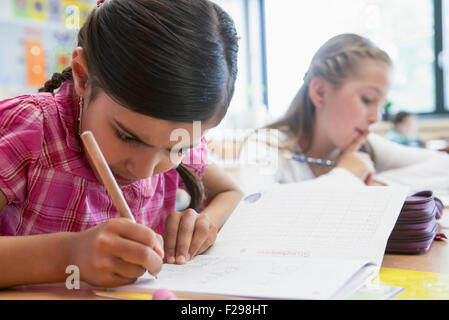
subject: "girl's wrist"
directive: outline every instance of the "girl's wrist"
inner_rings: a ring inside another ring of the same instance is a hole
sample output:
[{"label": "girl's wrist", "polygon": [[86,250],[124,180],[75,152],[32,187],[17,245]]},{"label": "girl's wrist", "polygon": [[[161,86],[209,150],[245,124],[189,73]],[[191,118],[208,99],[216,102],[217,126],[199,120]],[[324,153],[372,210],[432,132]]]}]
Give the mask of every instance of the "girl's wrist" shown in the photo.
[{"label": "girl's wrist", "polygon": [[63,263],[66,269],[69,266],[75,266],[80,268],[81,263],[80,258],[78,252],[78,247],[81,245],[83,232],[67,232],[66,235],[65,240],[63,244]]}]

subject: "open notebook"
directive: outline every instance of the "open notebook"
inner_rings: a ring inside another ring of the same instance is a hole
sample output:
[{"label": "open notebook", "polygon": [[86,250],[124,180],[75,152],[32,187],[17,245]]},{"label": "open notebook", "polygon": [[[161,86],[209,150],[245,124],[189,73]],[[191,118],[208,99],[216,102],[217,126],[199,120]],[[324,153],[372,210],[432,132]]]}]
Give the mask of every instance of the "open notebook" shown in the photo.
[{"label": "open notebook", "polygon": [[407,194],[407,189],[402,187],[334,187],[308,182],[273,186],[256,196],[249,196],[242,201],[221,230],[214,246],[204,254],[196,257],[184,265],[164,265],[157,279],[147,274],[131,285],[114,288],[120,292],[146,293],[159,288],[169,289],[177,293],[212,295],[264,299],[345,299],[377,275],[381,264],[386,244]]}]

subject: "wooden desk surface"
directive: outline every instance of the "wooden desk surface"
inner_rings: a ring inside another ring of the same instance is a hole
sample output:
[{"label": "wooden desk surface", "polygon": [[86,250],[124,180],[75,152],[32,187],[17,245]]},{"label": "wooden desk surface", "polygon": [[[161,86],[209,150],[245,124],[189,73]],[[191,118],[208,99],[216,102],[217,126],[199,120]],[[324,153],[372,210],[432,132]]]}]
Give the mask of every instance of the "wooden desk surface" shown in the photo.
[{"label": "wooden desk surface", "polygon": [[[43,300],[57,300],[61,299],[78,300],[102,300],[109,299],[97,296],[92,292],[95,288],[85,283],[81,283],[81,290],[67,290],[62,282],[58,284],[49,284],[25,286],[16,287],[11,289],[0,290],[0,300],[32,300],[36,299]],[[445,241],[434,241],[431,246],[430,250],[426,253],[421,255],[394,255],[388,254],[384,256],[382,267],[406,269],[449,274],[449,243]]]}]

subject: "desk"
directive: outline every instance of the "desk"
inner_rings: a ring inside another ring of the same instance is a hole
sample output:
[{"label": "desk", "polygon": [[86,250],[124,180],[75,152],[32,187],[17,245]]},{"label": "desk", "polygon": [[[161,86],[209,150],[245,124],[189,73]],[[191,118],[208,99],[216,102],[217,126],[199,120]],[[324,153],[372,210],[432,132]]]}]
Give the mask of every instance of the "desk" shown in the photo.
[{"label": "desk", "polygon": [[405,269],[430,272],[449,274],[449,243],[445,241],[433,241],[433,242],[429,251],[421,255],[402,255],[388,254],[384,256],[382,267]]},{"label": "desk", "polygon": [[[445,241],[434,241],[431,246],[430,250],[424,254],[420,255],[396,255],[388,254],[384,256],[382,267],[406,269],[449,274],[449,243]],[[43,300],[64,299],[74,299],[103,300],[108,298],[98,297],[92,292],[95,288],[85,283],[81,283],[80,290],[67,290],[64,283],[58,284],[46,284],[40,285],[22,286],[10,289],[0,290],[0,300],[10,299],[21,300],[28,300],[39,299]]]}]

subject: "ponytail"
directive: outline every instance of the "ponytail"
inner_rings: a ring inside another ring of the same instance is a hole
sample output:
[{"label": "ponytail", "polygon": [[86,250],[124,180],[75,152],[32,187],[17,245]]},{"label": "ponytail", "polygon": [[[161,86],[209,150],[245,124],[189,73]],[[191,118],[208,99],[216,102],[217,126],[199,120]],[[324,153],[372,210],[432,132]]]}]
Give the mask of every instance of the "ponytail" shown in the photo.
[{"label": "ponytail", "polygon": [[51,79],[45,82],[44,87],[41,88],[37,91],[42,92],[50,92],[52,93],[62,85],[65,81],[73,79],[72,71],[72,67],[67,67],[61,72],[63,73],[54,73]]},{"label": "ponytail", "polygon": [[182,179],[186,187],[187,191],[191,197],[191,201],[190,202],[189,207],[195,210],[199,209],[203,199],[204,195],[204,187],[201,181],[197,175],[187,168],[180,164],[176,169],[178,173]]}]

